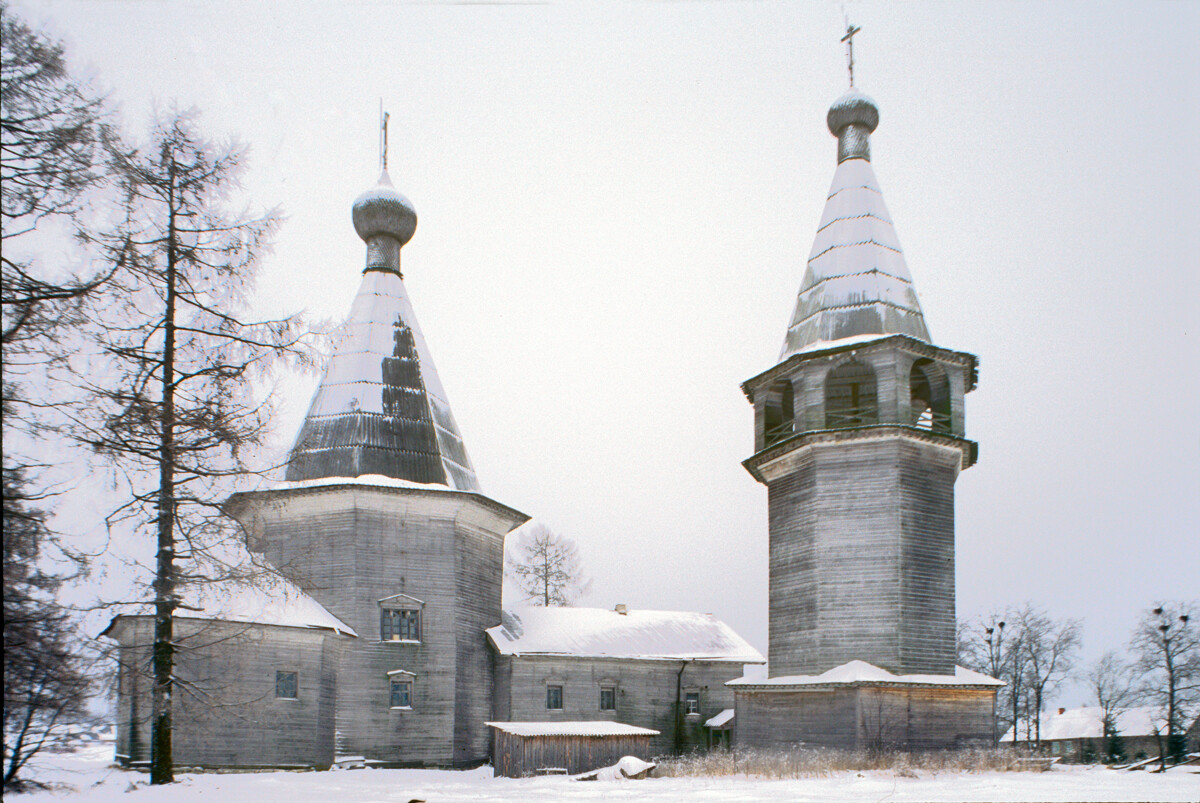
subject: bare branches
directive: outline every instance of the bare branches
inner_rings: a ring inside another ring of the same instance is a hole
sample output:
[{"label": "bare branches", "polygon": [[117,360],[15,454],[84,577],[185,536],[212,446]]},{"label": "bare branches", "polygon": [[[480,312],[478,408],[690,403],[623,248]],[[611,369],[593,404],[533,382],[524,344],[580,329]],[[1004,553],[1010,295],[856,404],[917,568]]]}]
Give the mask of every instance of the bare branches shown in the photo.
[{"label": "bare branches", "polygon": [[154,123],[148,142],[139,147],[105,137],[111,168],[126,208],[117,229],[93,236],[91,243],[114,265],[120,264],[90,322],[90,332],[105,361],[103,378],[90,382],[90,407],[76,415],[76,438],[123,472],[133,486],[119,516],[156,542],[156,560],[152,584],[154,610],[151,772],[152,784],[172,781],[172,691],[177,683],[174,621],[187,589],[232,578],[245,579],[264,570],[248,558],[238,526],[224,516],[219,503],[232,489],[229,481],[252,472],[268,428],[272,408],[267,400],[256,398],[252,384],[280,360],[309,361],[305,330],[298,316],[258,322],[247,315],[259,258],[276,226],[275,212],[255,216],[230,211],[226,205],[244,159],[240,146],[215,144],[200,135],[195,111],[175,112]]},{"label": "bare branches", "polygon": [[1134,666],[1142,679],[1139,690],[1143,698],[1160,710],[1166,722],[1167,740],[1162,756],[1181,757],[1185,750],[1184,732],[1200,710],[1200,631],[1195,623],[1196,603],[1168,602],[1159,604],[1142,616],[1130,643],[1136,657]]}]

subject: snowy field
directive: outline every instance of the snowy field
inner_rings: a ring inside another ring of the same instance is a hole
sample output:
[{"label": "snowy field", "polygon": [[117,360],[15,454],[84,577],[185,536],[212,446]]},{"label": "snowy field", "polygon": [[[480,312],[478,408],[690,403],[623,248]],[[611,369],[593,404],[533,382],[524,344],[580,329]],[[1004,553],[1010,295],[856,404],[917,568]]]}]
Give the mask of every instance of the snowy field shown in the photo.
[{"label": "snowy field", "polygon": [[60,785],[60,789],[10,797],[22,803],[45,803],[65,800],[98,803],[217,801],[221,803],[356,803],[424,801],[442,803],[457,801],[519,801],[523,803],[557,803],[561,801],[796,801],[866,800],[874,801],[1200,801],[1200,773],[1184,767],[1161,775],[1141,772],[1120,772],[1094,767],[1060,767],[1044,773],[918,773],[917,777],[900,777],[889,771],[839,772],[823,777],[775,781],[748,777],[710,778],[653,778],[639,781],[577,782],[565,778],[493,779],[490,768],[462,772],[431,770],[361,770],[314,773],[271,772],[236,774],[184,774],[172,787],[148,787],[145,775],[111,768],[112,745],[96,745],[72,753],[41,756],[34,777]]}]

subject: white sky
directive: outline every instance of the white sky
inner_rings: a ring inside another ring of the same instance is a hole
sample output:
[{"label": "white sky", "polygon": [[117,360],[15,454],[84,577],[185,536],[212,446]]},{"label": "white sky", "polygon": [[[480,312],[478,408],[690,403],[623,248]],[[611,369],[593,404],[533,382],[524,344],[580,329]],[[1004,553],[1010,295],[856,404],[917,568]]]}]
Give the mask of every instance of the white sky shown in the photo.
[{"label": "white sky", "polygon": [[[281,205],[288,216],[261,283],[264,308],[342,318],[358,285],[365,250],[350,224],[350,202],[376,179],[379,98],[391,112],[391,177],[418,209],[420,227],[403,255],[406,282],[485,492],[578,540],[595,583],[587,604],[710,611],[766,651],[766,493],[739,465],[752,451],[752,412],[738,384],[775,363],[835,165],[836,142],[825,128],[825,111],[846,86],[839,3],[712,2],[502,4],[14,1],[17,12],[66,42],[72,62],[111,90],[131,128],[141,131],[153,104],[198,105],[208,132],[237,134],[253,146],[248,191],[261,206]],[[1086,656],[1124,645],[1137,614],[1157,598],[1197,597],[1200,496],[1200,350],[1197,339],[1200,208],[1200,3],[927,3],[853,3],[857,84],[881,106],[872,157],[936,344],[980,355],[980,388],[967,397],[967,434],[980,443],[981,461],[957,482],[958,612],[968,616],[1033,600],[1057,615],[1085,618]],[[307,376],[284,399],[278,446],[289,446],[317,379]]]}]

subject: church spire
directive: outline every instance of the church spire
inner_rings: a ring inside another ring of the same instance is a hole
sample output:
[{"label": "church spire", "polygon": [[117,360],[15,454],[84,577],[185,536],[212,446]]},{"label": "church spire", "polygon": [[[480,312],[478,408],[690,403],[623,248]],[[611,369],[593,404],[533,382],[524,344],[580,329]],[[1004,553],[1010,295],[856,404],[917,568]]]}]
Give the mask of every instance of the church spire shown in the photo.
[{"label": "church spire", "polygon": [[[477,480],[400,273],[400,250],[415,234],[417,215],[411,203],[393,187],[385,166],[375,187],[361,194],[352,205],[353,226],[368,248],[361,286],[345,323],[335,336],[334,350],[289,458],[286,478],[291,481],[373,474],[462,490],[479,491]],[[381,165],[386,165],[386,145],[381,144]]]},{"label": "church spire", "polygon": [[[828,109],[827,122],[830,131],[838,140],[838,163],[781,353],[780,360],[825,343],[858,336],[903,334],[928,342],[930,338],[910,274],[870,162],[870,135],[879,125],[879,110],[874,101],[853,86]],[[846,43],[859,30],[848,25]]]}]

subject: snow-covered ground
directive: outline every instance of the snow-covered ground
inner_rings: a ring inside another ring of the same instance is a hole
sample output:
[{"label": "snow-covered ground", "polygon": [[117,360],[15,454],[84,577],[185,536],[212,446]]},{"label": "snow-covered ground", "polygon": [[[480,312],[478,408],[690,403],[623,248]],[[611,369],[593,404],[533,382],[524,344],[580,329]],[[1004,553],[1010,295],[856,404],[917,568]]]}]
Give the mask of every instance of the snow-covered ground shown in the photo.
[{"label": "snow-covered ground", "polygon": [[562,776],[517,780],[492,778],[491,768],[463,771],[369,769],[315,773],[270,772],[237,774],[185,774],[170,787],[148,787],[145,775],[111,768],[112,745],[94,745],[70,754],[52,754],[40,757],[35,777],[64,786],[57,790],[12,797],[14,802],[31,803],[68,800],[89,803],[173,803],[191,801],[274,803],[355,803],[424,801],[519,801],[523,803],[558,803],[562,801],[723,801],[818,801],[841,800],[894,801],[1200,801],[1200,775],[1191,768],[1180,768],[1164,774],[1113,771],[1095,767],[1058,767],[1048,772],[918,773],[917,777],[899,777],[891,771],[839,772],[823,777],[774,781],[749,777],[707,778],[654,778],[643,780],[576,782]]}]

